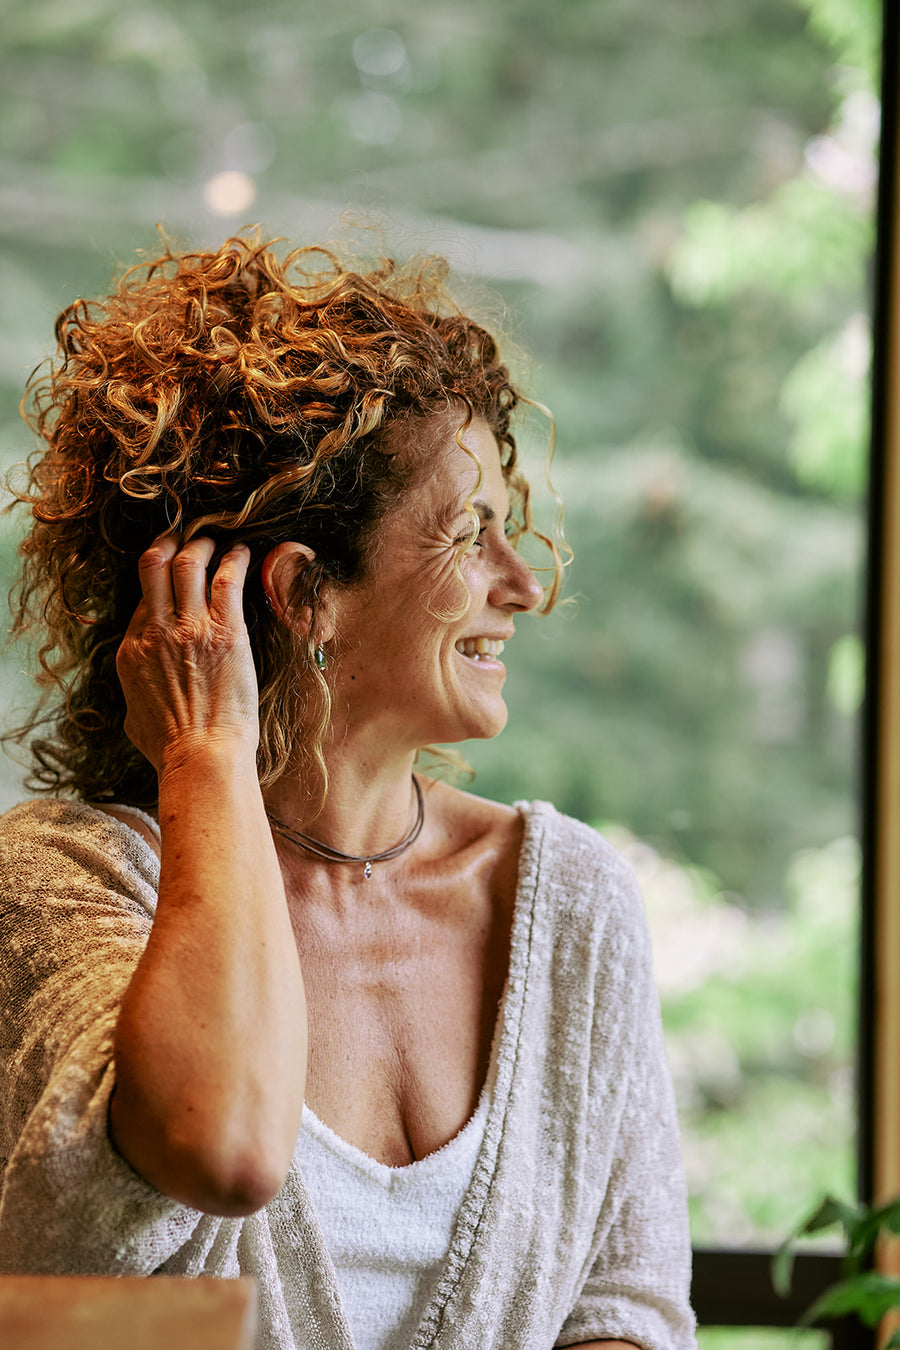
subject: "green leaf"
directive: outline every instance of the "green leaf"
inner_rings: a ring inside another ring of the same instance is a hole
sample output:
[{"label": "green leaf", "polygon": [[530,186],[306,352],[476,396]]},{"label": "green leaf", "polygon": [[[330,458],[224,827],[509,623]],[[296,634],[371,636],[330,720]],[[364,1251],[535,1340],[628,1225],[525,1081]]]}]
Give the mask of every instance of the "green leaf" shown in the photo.
[{"label": "green leaf", "polygon": [[794,1240],[793,1236],[780,1246],[773,1258],[771,1272],[772,1284],[779,1296],[786,1297],[790,1291],[794,1254],[792,1244]]},{"label": "green leaf", "polygon": [[798,1231],[797,1236],[813,1233],[840,1223],[848,1235],[866,1214],[865,1210],[848,1204],[829,1194]]},{"label": "green leaf", "polygon": [[900,1307],[900,1279],[875,1272],[866,1272],[843,1281],[826,1291],[812,1306],[802,1320],[804,1324],[823,1319],[839,1317],[854,1313],[867,1325],[875,1326],[887,1312]]},{"label": "green leaf", "polygon": [[861,1210],[859,1217],[848,1231],[848,1263],[853,1271],[857,1271],[864,1265],[874,1249],[878,1237],[885,1231],[895,1233],[900,1232],[900,1201],[895,1200],[885,1205],[867,1211]]},{"label": "green leaf", "polygon": [[900,1233],[900,1197],[881,1207],[871,1211],[871,1217],[878,1220],[879,1228],[884,1228],[893,1233]]},{"label": "green leaf", "polygon": [[829,1194],[811,1215],[800,1222],[776,1252],[772,1264],[772,1283],[777,1293],[784,1298],[789,1293],[794,1259],[793,1247],[798,1238],[838,1224],[842,1226],[849,1239],[852,1232],[861,1219],[867,1217],[867,1213],[847,1204]]}]

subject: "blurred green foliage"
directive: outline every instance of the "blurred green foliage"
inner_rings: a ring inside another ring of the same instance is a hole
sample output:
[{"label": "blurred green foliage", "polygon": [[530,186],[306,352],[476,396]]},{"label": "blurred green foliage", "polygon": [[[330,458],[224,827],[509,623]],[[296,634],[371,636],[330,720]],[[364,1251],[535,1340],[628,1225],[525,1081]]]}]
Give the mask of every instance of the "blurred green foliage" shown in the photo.
[{"label": "blurred green foliage", "polygon": [[669,1055],[682,1124],[694,1238],[699,1244],[780,1242],[827,1189],[853,1194],[854,1170],[850,1145],[854,1132],[854,1009],[857,989],[859,848],[852,838],[838,839],[821,849],[805,850],[793,857],[784,880],[785,908],[763,914],[748,910],[721,890],[710,873],[680,866],[617,826],[603,829],[634,864],[648,910]]},{"label": "blurred green foliage", "polygon": [[810,1330],[798,1331],[792,1328],[700,1328],[698,1335],[699,1350],[826,1350],[831,1342],[830,1336],[826,1331]]}]

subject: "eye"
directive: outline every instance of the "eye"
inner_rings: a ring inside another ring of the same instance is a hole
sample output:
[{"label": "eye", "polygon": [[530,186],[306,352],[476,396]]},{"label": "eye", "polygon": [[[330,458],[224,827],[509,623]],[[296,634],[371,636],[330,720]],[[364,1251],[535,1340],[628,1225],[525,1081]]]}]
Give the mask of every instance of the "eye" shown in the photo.
[{"label": "eye", "polygon": [[475,547],[483,547],[482,537],[486,529],[486,525],[481,525],[476,535],[473,539],[469,530],[455,539],[455,545],[459,546],[463,546],[467,545]]}]

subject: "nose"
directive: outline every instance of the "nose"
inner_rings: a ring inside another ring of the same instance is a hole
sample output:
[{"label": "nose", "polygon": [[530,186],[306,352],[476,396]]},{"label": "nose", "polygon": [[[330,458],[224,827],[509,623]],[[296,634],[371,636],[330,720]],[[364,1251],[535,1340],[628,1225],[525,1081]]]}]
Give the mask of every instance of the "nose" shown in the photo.
[{"label": "nose", "polygon": [[510,544],[504,542],[504,565],[498,568],[497,576],[491,590],[490,600],[499,608],[506,608],[521,612],[533,611],[543,600],[543,590],[532,569]]}]

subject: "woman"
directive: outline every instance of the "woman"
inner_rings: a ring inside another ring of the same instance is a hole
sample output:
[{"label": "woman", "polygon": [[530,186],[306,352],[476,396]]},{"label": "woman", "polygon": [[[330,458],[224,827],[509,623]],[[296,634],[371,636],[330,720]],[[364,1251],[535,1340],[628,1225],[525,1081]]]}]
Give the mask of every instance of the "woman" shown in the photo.
[{"label": "woman", "polygon": [[554,602],[560,578],[557,553],[546,597],[515,545],[535,529],[509,423],[519,398],[488,334],[449,303],[440,266],[353,274],[320,250],[299,250],[281,264],[266,246],[236,238],[214,253],[172,254],[129,274],[103,306],[70,305],[57,324],[62,362],[34,392],[36,424],[47,445],[21,498],[32,506],[17,622],[43,631],[42,677],[58,701],[31,722],[34,778],[55,795],[14,809],[3,821],[5,1179],[0,1206],[0,1268],[7,1271],[257,1276],[261,1347],[541,1347],[614,1343],[660,1349],[692,1344],[683,1180],[640,903],[626,865],[594,832],[540,804],[513,809],[472,797],[414,771],[422,747],[497,734],[505,723],[502,652],[519,616]]}]

